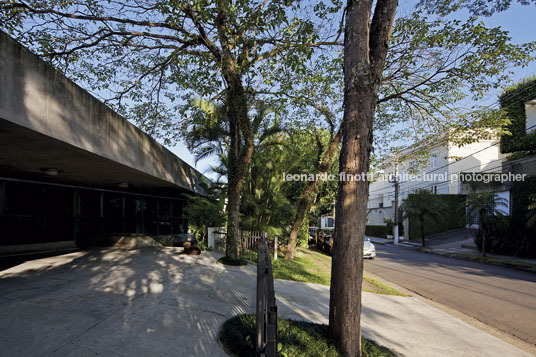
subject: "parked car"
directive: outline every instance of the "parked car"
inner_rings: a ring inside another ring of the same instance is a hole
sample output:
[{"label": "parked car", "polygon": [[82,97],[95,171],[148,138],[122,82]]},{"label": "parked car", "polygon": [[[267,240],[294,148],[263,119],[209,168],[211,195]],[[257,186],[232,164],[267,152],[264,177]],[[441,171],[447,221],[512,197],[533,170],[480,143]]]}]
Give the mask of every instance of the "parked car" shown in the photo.
[{"label": "parked car", "polygon": [[333,244],[334,229],[323,229],[321,230],[322,234],[322,239],[321,244],[318,248],[322,250],[328,254],[331,255]]},{"label": "parked car", "polygon": [[310,226],[309,229],[309,245],[313,245],[316,243],[317,239],[317,231],[321,228],[317,227]]},{"label": "parked car", "polygon": [[376,252],[375,247],[370,240],[370,238],[366,237],[365,236],[364,243],[364,258],[368,258],[373,259],[376,257]]},{"label": "parked car", "polygon": [[325,235],[324,238],[323,247],[323,251],[330,255],[331,255],[333,243],[333,238],[331,234],[331,232],[329,232],[329,235]]}]

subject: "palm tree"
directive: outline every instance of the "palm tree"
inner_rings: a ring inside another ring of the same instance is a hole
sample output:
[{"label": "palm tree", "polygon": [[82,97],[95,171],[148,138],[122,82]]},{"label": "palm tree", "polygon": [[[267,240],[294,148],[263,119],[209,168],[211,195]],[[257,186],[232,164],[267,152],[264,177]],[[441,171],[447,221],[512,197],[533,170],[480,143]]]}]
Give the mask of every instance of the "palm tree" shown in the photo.
[{"label": "palm tree", "polygon": [[[228,176],[229,172],[229,166],[228,153],[230,149],[230,137],[229,122],[226,118],[228,109],[222,104],[202,99],[193,99],[188,108],[191,116],[181,129],[182,135],[186,140],[189,149],[195,154],[196,162],[211,156],[218,156],[219,164],[209,168],[221,177]],[[243,207],[248,201],[244,199],[249,191],[255,192],[256,187],[250,188],[250,184],[256,183],[251,181],[252,168],[257,160],[258,152],[268,147],[282,145],[281,137],[283,129],[278,116],[264,102],[258,101],[255,104],[255,110],[250,122],[253,142],[253,150],[250,161],[246,169],[243,188],[237,198],[239,206],[248,211],[248,207]],[[251,223],[256,219],[260,220],[264,216],[268,216],[266,205],[259,205],[259,210],[255,212],[256,217],[246,217],[236,224],[240,227],[244,227],[244,223]],[[260,221],[255,227],[265,230],[270,225],[262,225]],[[231,246],[233,242],[229,241],[231,237],[228,233],[226,245]],[[227,218],[228,232],[230,219]],[[226,211],[229,215],[229,204]],[[235,243],[239,244],[237,236]],[[253,199],[257,198],[253,194]]]},{"label": "palm tree", "polygon": [[502,212],[497,208],[500,206],[506,206],[507,201],[503,198],[500,197],[493,192],[482,192],[480,193],[472,193],[467,196],[467,209],[469,222],[473,222],[477,217],[478,221],[479,230],[482,234],[482,256],[486,257],[486,219],[490,216],[502,216]]},{"label": "palm tree", "polygon": [[424,224],[426,218],[432,219],[436,222],[440,220],[444,213],[443,207],[436,198],[436,195],[425,189],[420,189],[415,194],[411,194],[402,202],[401,208],[404,212],[403,217],[405,219],[411,216],[419,218],[422,242],[422,247],[426,247]]},{"label": "palm tree", "polygon": [[190,120],[185,122],[182,128],[182,135],[186,140],[188,148],[194,153],[196,162],[213,155],[217,156],[221,159],[227,153],[229,146],[229,133],[228,122],[226,119],[227,113],[224,105],[213,102],[203,99],[196,99],[191,100],[189,107],[192,113]]}]

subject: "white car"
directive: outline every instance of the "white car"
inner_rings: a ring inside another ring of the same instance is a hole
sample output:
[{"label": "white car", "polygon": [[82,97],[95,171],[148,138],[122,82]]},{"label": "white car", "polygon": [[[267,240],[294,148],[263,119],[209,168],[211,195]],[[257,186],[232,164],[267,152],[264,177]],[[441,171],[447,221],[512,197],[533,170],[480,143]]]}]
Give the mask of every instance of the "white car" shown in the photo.
[{"label": "white car", "polygon": [[364,243],[364,258],[368,258],[373,259],[376,257],[376,252],[375,247],[370,240],[370,238],[366,237],[365,236]]}]

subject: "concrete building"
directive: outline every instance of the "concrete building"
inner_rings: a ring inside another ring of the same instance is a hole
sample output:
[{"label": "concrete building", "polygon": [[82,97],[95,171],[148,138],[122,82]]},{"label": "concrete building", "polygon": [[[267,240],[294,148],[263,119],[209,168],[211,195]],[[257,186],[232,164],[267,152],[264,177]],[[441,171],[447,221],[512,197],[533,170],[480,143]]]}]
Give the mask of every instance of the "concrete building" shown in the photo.
[{"label": "concrete building", "polygon": [[153,235],[167,235],[187,232],[187,225],[182,214],[186,194],[203,193],[199,183],[205,178],[197,171],[52,67],[5,34],[0,32],[0,246],[30,244],[38,244],[45,247],[48,243],[62,241],[83,243],[90,235],[116,233],[143,233]]},{"label": "concrete building", "polygon": [[[506,156],[500,152],[499,140],[483,140],[463,146],[458,146],[445,139],[434,144],[421,148],[412,147],[399,154],[398,173],[400,178],[399,199],[400,204],[408,195],[420,189],[426,189],[436,194],[469,194],[469,186],[464,184],[458,179],[462,173],[485,173],[502,172],[502,164]],[[386,180],[379,180],[370,184],[369,188],[368,215],[368,225],[385,225],[385,219],[394,220],[394,209],[395,191],[394,184]],[[391,158],[384,163],[381,173],[385,176],[394,175],[397,166],[395,158]],[[509,201],[509,190],[503,186],[493,188],[499,195]],[[507,212],[508,207],[504,207]]]}]

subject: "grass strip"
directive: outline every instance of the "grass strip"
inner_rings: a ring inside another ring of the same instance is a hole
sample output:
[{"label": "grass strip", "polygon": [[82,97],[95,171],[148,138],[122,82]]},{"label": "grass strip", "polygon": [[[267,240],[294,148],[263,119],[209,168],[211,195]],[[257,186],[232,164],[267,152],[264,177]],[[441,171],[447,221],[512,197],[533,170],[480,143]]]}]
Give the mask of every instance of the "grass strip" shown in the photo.
[{"label": "grass strip", "polygon": [[[281,258],[273,262],[273,272],[274,278],[279,279],[306,282],[329,286],[331,275],[331,257],[322,253],[315,251],[303,249],[299,249],[296,253],[294,261],[289,261]],[[364,275],[364,287],[363,291],[379,294],[401,296],[408,296],[401,292],[379,281]]]},{"label": "grass strip", "polygon": [[[306,357],[313,356],[337,357],[343,355],[334,343],[328,338],[328,326],[324,325],[301,321],[297,321],[278,318],[278,356],[287,357],[302,356]],[[255,315],[251,314],[246,314],[233,317],[223,324],[218,337],[221,344],[230,355],[239,356],[255,356],[255,335],[256,337]],[[386,357],[397,356],[392,351],[385,347],[379,345],[373,341],[362,337],[362,344],[363,356],[370,357]]]}]

